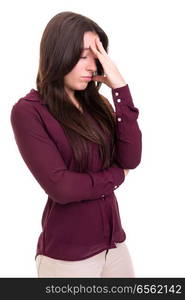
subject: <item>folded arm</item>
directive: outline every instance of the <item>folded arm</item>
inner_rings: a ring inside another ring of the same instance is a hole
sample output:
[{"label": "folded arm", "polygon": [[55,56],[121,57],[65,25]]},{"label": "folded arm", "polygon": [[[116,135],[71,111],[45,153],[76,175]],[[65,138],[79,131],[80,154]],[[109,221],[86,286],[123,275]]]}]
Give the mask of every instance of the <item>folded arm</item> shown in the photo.
[{"label": "folded arm", "polygon": [[37,181],[48,195],[55,201],[61,204],[66,204],[72,202],[79,202],[83,200],[91,200],[103,197],[109,194],[123,182],[125,178],[125,175],[122,169],[116,165],[112,165],[111,167],[99,172],[95,172],[79,173],[68,170],[64,161],[56,146],[47,133],[41,120],[31,105],[27,103],[21,103],[21,102],[14,105],[11,112],[11,123],[18,148],[23,159],[29,169]]}]

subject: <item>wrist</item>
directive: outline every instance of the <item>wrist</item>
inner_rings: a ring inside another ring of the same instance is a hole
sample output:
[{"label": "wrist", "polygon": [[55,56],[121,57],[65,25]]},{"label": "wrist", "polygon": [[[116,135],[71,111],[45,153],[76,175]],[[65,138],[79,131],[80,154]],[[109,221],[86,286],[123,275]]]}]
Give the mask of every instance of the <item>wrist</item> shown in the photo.
[{"label": "wrist", "polygon": [[124,81],[117,83],[112,85],[112,87],[111,85],[112,89],[116,89],[127,85],[128,84]]}]

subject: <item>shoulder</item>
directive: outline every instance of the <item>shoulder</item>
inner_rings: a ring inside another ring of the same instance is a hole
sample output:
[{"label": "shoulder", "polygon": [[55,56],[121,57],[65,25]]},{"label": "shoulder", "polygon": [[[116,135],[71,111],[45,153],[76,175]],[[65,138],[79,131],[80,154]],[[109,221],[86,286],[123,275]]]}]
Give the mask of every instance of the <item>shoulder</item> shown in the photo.
[{"label": "shoulder", "polygon": [[37,90],[33,89],[31,89],[26,95],[18,99],[18,101],[14,103],[14,104],[11,110],[11,115],[15,115],[19,116],[23,115],[27,115],[28,117],[32,115],[38,115],[38,110],[43,109],[45,105],[44,104],[42,99],[39,94]]},{"label": "shoulder", "polygon": [[10,116],[11,114],[11,119],[14,118],[19,118],[23,117],[30,118],[37,115],[37,113],[33,103],[30,103],[24,100],[24,99],[20,99],[12,106]]},{"label": "shoulder", "polygon": [[43,109],[41,106],[38,110],[38,103],[37,103],[30,101],[25,100],[27,99],[21,98],[16,102],[14,103],[11,109],[10,114],[10,119],[12,126],[23,125],[25,126],[27,124],[35,126],[39,122],[41,125],[41,120],[40,116],[39,109]]}]

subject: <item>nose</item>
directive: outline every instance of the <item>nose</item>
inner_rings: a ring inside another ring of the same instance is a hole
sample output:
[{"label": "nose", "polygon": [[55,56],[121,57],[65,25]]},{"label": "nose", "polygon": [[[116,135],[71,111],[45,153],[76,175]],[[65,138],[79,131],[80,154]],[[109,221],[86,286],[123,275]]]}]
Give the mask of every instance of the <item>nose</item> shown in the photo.
[{"label": "nose", "polygon": [[97,67],[96,62],[94,58],[90,58],[88,61],[86,68],[87,71],[92,72],[92,73],[97,71]]}]

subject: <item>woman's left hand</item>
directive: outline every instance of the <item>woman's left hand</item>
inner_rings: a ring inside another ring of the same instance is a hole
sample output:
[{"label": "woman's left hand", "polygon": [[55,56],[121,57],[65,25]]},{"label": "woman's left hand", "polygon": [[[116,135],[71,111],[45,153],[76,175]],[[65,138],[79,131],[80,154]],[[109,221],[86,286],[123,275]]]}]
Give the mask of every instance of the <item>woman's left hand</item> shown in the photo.
[{"label": "woman's left hand", "polygon": [[105,84],[111,88],[113,88],[112,89],[121,87],[127,84],[116,66],[110,58],[104,48],[99,38],[95,38],[95,43],[96,47],[95,49],[94,45],[90,45],[90,47],[95,55],[97,57],[101,64],[103,68],[105,76],[99,75],[93,76],[92,79],[94,81],[99,81]]}]

